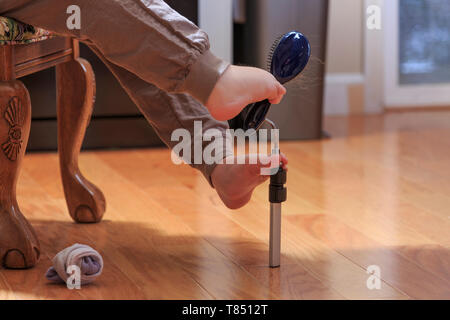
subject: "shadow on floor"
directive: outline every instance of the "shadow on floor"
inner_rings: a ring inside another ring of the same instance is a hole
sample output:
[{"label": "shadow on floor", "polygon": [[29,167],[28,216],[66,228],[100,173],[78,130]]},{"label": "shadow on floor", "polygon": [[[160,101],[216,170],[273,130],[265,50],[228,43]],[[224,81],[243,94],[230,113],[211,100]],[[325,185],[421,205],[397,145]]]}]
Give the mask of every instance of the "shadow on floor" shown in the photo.
[{"label": "shadow on floor", "polygon": [[[265,244],[254,239],[186,236],[165,234],[157,230],[132,222],[106,220],[99,224],[80,225],[67,221],[31,220],[41,242],[42,257],[38,265],[31,270],[0,270],[0,299],[195,299],[336,299],[345,298],[319,280],[325,276],[326,282],[342,287],[343,280],[348,286],[346,298],[424,298],[429,297],[450,298],[449,278],[442,280],[440,287],[433,287],[433,281],[439,281],[439,275],[420,278],[410,262],[406,263],[395,255],[392,248],[367,249],[359,252],[342,249],[340,253],[347,257],[369,261],[371,256],[376,256],[389,265],[389,270],[384,274],[390,283],[407,290],[397,291],[384,282],[382,291],[369,291],[362,277],[355,275],[354,281],[350,278],[344,279],[350,270],[342,270],[342,264],[336,261],[327,260],[327,256],[316,255],[314,261],[283,255],[281,269],[271,269],[267,267],[268,248]],[[51,264],[51,258],[59,251],[75,243],[87,244],[98,250],[104,256],[105,264],[104,274],[94,283],[79,290],[68,290],[65,286],[50,284],[44,277],[45,272]],[[436,248],[402,248],[398,250],[409,250],[410,255],[430,259],[441,259],[441,275],[448,274],[450,253],[448,249],[436,253]],[[390,254],[391,260],[385,261]]]}]

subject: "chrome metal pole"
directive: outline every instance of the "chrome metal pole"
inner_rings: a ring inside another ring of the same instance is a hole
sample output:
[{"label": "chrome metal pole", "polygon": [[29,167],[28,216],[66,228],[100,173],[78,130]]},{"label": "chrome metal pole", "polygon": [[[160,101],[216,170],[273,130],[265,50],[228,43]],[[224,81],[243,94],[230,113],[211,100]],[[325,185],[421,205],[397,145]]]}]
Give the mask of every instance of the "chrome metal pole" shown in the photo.
[{"label": "chrome metal pole", "polygon": [[[272,268],[276,268],[280,266],[281,248],[281,224],[282,216],[281,214],[282,202],[286,201],[287,195],[287,190],[284,186],[287,178],[286,173],[280,165],[275,174],[271,176],[269,190],[270,212],[270,224],[269,247],[269,266]],[[278,132],[275,137],[274,146],[272,152],[273,154],[280,153]],[[268,119],[264,121],[274,129],[277,129],[275,123]]]},{"label": "chrome metal pole", "polygon": [[269,265],[272,269],[280,266],[281,246],[281,203],[270,203],[270,231],[269,254]]}]

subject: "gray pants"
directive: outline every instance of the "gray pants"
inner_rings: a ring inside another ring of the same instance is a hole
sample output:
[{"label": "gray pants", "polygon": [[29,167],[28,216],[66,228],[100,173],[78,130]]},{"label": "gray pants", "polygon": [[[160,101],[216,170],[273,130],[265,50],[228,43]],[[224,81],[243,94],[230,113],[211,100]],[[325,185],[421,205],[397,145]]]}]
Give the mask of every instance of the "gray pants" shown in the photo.
[{"label": "gray pants", "polygon": [[[194,121],[203,121],[203,132],[214,127],[221,130],[226,139],[225,131],[229,126],[225,123],[214,120],[204,106],[216,82],[230,64],[213,55],[209,50],[209,41],[206,34],[185,18],[177,13],[161,0],[1,0],[0,5],[0,15],[11,17],[23,22],[63,35],[75,37],[84,42],[99,56],[115,76],[167,146],[171,149],[177,142],[171,142],[171,135],[174,130],[180,128],[187,129],[194,138]],[[69,30],[66,23],[68,17],[67,8],[72,5],[78,5],[81,9],[81,30]],[[211,184],[211,173],[216,165],[192,164],[195,168],[200,170]],[[204,142],[204,147],[213,142]],[[227,155],[223,149],[223,158]]]}]

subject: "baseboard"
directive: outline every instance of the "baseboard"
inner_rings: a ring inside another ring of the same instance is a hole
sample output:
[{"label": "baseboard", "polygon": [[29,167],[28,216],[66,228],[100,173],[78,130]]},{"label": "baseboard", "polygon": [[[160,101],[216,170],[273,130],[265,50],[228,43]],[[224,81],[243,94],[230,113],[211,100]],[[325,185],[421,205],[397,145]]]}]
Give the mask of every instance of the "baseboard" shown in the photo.
[{"label": "baseboard", "polygon": [[407,106],[393,107],[386,107],[385,110],[386,113],[400,113],[421,112],[450,112],[450,105],[444,106],[445,105],[441,106],[423,106],[411,107]]},{"label": "baseboard", "polygon": [[343,73],[339,74],[327,74],[325,80],[324,115],[337,115],[360,114],[364,113],[364,75],[357,73]]}]

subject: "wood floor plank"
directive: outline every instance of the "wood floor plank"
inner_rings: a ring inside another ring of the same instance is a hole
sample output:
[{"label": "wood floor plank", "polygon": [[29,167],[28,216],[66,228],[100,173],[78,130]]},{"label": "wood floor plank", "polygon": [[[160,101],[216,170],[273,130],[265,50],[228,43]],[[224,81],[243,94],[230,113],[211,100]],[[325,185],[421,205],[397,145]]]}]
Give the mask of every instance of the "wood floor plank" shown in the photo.
[{"label": "wood floor plank", "polygon": [[[365,165],[371,165],[373,171],[378,172],[382,171],[384,175],[391,173],[391,177],[397,177],[400,190],[399,196],[422,209],[431,209],[430,212],[444,218],[444,220],[448,220],[448,212],[442,209],[446,206],[450,205],[450,184],[449,165],[444,169],[443,164],[438,168],[441,170],[435,170],[435,165],[426,160],[427,156],[438,160],[442,164],[450,162],[446,161],[445,152],[436,152],[439,148],[435,148],[434,152],[427,152],[427,149],[419,151],[415,151],[411,155],[410,150],[420,149],[417,143],[412,145],[404,145],[403,140],[412,141],[417,140],[417,132],[413,135],[409,132],[401,132],[395,135],[395,139],[386,140],[383,136],[376,136],[367,138],[351,138],[342,142],[349,153],[347,161],[352,162],[364,159]],[[360,158],[356,159],[351,156],[359,154]],[[440,144],[446,140],[441,138],[439,142]],[[334,147],[342,147],[338,144],[334,144]],[[425,141],[429,142],[430,137]],[[427,143],[422,143],[422,145],[427,145]],[[402,150],[407,150],[407,152],[402,152]],[[388,148],[385,146],[392,146]]]},{"label": "wood floor plank", "polygon": [[[10,283],[16,276],[31,274],[36,277],[37,281],[15,281],[14,290],[27,291],[33,290],[35,296],[48,299],[142,299],[146,297],[141,291],[120,269],[117,265],[102,248],[97,245],[101,242],[98,235],[98,230],[103,228],[99,225],[81,225],[73,223],[68,214],[64,200],[51,199],[36,181],[25,170],[23,174],[19,195],[26,194],[29,201],[23,203],[22,209],[26,214],[35,229],[41,244],[41,260],[39,264],[28,272],[14,271],[6,276]],[[69,290],[63,285],[54,285],[50,283],[44,277],[46,271],[52,264],[51,259],[61,250],[76,243],[87,244],[97,249],[103,255],[105,266],[102,276],[94,283],[79,290]],[[90,233],[96,236],[90,237]],[[30,171],[37,172],[35,169]]]},{"label": "wood floor plank", "polygon": [[[437,271],[431,269],[434,265],[426,264],[427,260],[440,261],[444,253],[448,252],[449,227],[448,223],[406,203],[401,203],[402,199],[399,199],[400,203],[395,202],[392,209],[392,201],[388,201],[392,195],[388,194],[385,201],[382,190],[376,190],[370,185],[360,185],[361,183],[347,179],[344,184],[351,185],[352,189],[338,190],[334,192],[334,197],[330,196],[333,200],[328,204],[330,208],[325,210],[337,216],[350,224],[358,224],[358,228],[378,239],[382,239],[382,245],[395,246],[397,251],[402,250],[403,255],[413,259],[415,250],[403,250],[406,246],[402,243],[415,244],[420,247],[425,246],[438,249],[427,251],[428,260],[421,259],[422,265],[431,272],[440,272],[440,265],[436,265]],[[343,176],[352,176],[344,173],[351,170],[345,164],[343,168],[333,168],[333,173],[340,172],[329,184],[338,185],[337,181],[344,181]],[[391,239],[381,236],[377,236],[377,232],[374,232],[374,227],[380,219],[384,221],[380,230],[385,236],[394,234],[396,239]],[[366,212],[355,222],[353,212]],[[373,223],[364,223],[368,215],[371,215]],[[302,179],[304,185],[311,187],[306,179]],[[293,188],[297,190],[296,179],[293,180]],[[323,176],[320,180],[327,180]],[[378,176],[378,171],[374,176]],[[429,257],[434,254],[434,258]],[[436,241],[427,240],[432,239]]]},{"label": "wood floor plank", "polygon": [[[387,133],[381,130],[375,134],[368,136],[354,136],[343,139],[338,139],[329,144],[326,148],[343,151],[343,152],[334,153],[338,160],[341,155],[345,155],[343,160],[348,161],[354,159],[353,155],[359,156],[360,160],[364,160],[365,165],[370,164],[375,168],[380,166],[384,174],[390,173],[394,177],[398,177],[401,193],[397,194],[399,198],[406,199],[412,204],[425,210],[429,210],[433,214],[438,214],[448,222],[448,212],[447,208],[450,204],[450,138],[448,124],[444,122],[449,119],[449,114],[444,112],[437,115],[419,114],[413,119],[410,115],[402,117],[403,119],[398,120],[398,115],[389,115],[382,117],[369,118],[379,126],[383,125],[388,127],[388,131],[392,125],[408,128]],[[327,155],[332,156],[331,151]]]},{"label": "wood floor plank", "polygon": [[[327,299],[450,299],[450,215],[450,112],[418,114],[414,113],[388,114],[381,116],[356,116],[325,119],[326,127],[333,138],[326,140],[282,143],[282,150],[289,156],[288,201],[283,205],[282,266],[278,269],[267,268],[268,234],[269,230],[267,184],[256,189],[249,205],[239,211],[230,211],[223,206],[215,192],[200,173],[186,166],[174,166],[170,160],[170,153],[164,149],[84,152],[80,158],[82,172],[104,191],[108,203],[104,222],[93,225],[80,225],[73,223],[67,212],[59,174],[57,155],[53,153],[29,154],[25,157],[24,166],[18,185],[18,199],[22,210],[35,228],[42,245],[41,261],[35,268],[28,270],[0,270],[0,299]],[[88,244],[100,251],[105,261],[104,274],[93,284],[73,292],[62,285],[51,284],[43,277],[56,252],[76,242]],[[369,276],[365,269],[372,264],[381,266],[382,290],[369,290],[365,284]]]},{"label": "wood floor plank", "polygon": [[[268,245],[256,238],[240,226],[226,217],[229,212],[223,213],[224,207],[214,194],[197,193],[191,188],[163,184],[159,186],[154,186],[153,171],[147,157],[138,155],[134,157],[134,166],[140,168],[140,174],[134,176],[132,168],[123,175],[128,176],[133,182],[141,185],[148,195],[160,203],[164,203],[167,209],[179,219],[183,221],[220,251],[228,258],[241,266],[272,291],[276,291],[284,299],[312,298],[320,299],[344,298],[333,290],[327,287],[303,268],[287,257],[282,256],[282,264],[285,268],[281,269],[268,269]],[[125,160],[126,155],[120,155],[124,158],[115,157],[110,154],[103,154],[99,156],[113,168],[118,169]],[[159,166],[158,175],[164,173],[162,176],[170,181],[173,177],[171,173],[173,169],[169,166],[163,167]],[[174,202],[173,195],[178,195],[178,199]],[[150,186],[144,186],[151,180]],[[268,272],[261,271],[266,268]],[[200,186],[204,183],[199,181]]]},{"label": "wood floor plank", "polygon": [[[450,299],[450,253],[443,248],[438,246],[432,248],[426,247],[409,248],[415,252],[416,261],[407,259],[395,250],[380,244],[329,215],[316,215],[310,216],[301,215],[287,217],[288,221],[297,226],[300,231],[307,232],[314,237],[332,245],[340,253],[366,269],[373,264],[381,269],[381,279],[411,297],[417,299]],[[431,273],[420,266],[422,264],[430,266]],[[430,255],[439,259],[428,260]],[[427,250],[435,250],[434,254],[429,254]]]},{"label": "wood floor plank", "polygon": [[[298,238],[297,232],[290,232],[287,230],[283,230],[284,235],[292,235],[295,240],[290,242],[294,245],[289,248],[292,252],[306,251],[314,257],[323,255],[320,248],[337,260],[331,259],[339,268],[346,270],[340,279],[336,279],[325,271],[320,270],[321,261],[308,261],[305,263],[304,259],[300,259],[298,254],[291,255],[287,254],[290,258],[304,267],[312,273],[328,287],[336,291],[346,298],[356,298],[356,292],[362,296],[367,298],[384,297],[390,298],[399,297],[404,298],[403,294],[388,286],[381,292],[370,292],[365,285],[367,277],[365,270],[329,248],[320,244],[313,239],[309,237],[306,243],[311,242],[317,246],[317,251],[312,245],[308,248],[302,247],[301,250],[292,249],[301,243],[305,243],[303,238]],[[268,243],[268,202],[265,198],[263,201],[252,200],[249,206],[234,213],[226,209],[222,205],[216,208],[221,211],[234,221],[266,244]],[[202,180],[198,181],[192,178],[189,173],[188,168],[167,166],[166,170],[161,167],[160,171],[164,171],[164,174],[158,172],[158,175],[165,176],[175,175],[180,181],[193,190],[201,192],[203,198],[208,199],[212,199],[211,203],[207,204],[207,208],[211,208],[211,205],[218,202],[213,190],[207,190]],[[350,288],[349,282],[354,284],[354,288]],[[258,190],[266,189],[268,186],[263,186]],[[348,272],[346,279],[345,272]]]},{"label": "wood floor plank", "polygon": [[[365,165],[364,169],[358,168],[358,164],[350,165],[351,159],[346,162],[337,162],[334,158],[328,159],[322,159],[320,154],[308,149],[309,157],[300,158],[305,168],[304,172],[294,171],[290,174],[291,179],[289,183],[295,191],[301,193],[305,190],[316,190],[317,193],[321,192],[327,200],[322,202],[322,206],[336,212],[339,216],[347,218],[363,227],[376,228],[387,237],[393,236],[404,242],[416,242],[421,243],[425,241],[434,244],[437,240],[443,244],[449,244],[450,237],[447,231],[450,226],[449,221],[411,205],[405,197],[398,197],[397,180],[391,175],[383,176],[381,170],[361,162],[360,166]],[[318,178],[309,173],[311,167],[316,166],[319,160],[327,173]],[[293,150],[293,161],[300,160],[295,154],[295,146]],[[360,212],[358,220],[354,220],[355,212]],[[393,228],[400,228],[401,232],[391,232]],[[423,219],[427,219],[428,223],[423,225]],[[288,145],[285,149],[290,150]]]},{"label": "wood floor plank", "polygon": [[3,270],[0,269],[0,300],[13,300],[17,299],[17,298],[13,290],[9,284],[8,283],[4,275],[3,274]]},{"label": "wood floor plank", "polygon": [[[170,212],[167,208],[150,197],[140,188],[135,185],[133,181],[127,179],[121,174],[115,174],[115,170],[97,156],[92,156],[89,161],[93,168],[100,166],[104,167],[104,173],[108,178],[108,186],[104,186],[105,193],[109,190],[115,191],[119,188],[126,188],[127,192],[131,192],[136,195],[136,199],[128,199],[116,198],[111,201],[110,206],[116,208],[116,212],[124,212],[132,206],[136,213],[133,218],[146,223],[159,231],[163,236],[155,249],[160,250],[162,254],[168,255],[172,261],[172,266],[180,268],[175,270],[183,270],[193,279],[216,298],[253,299],[258,297],[277,298],[272,293],[241,268],[226,257],[218,250]],[[122,219],[129,220],[129,215],[121,215]],[[239,278],[239,286],[234,280]],[[164,192],[164,189],[159,189],[159,192]]]},{"label": "wood floor plank", "polygon": [[[116,274],[125,274],[128,279],[115,279],[114,274],[110,277],[105,276],[108,280],[107,284],[116,287],[112,290],[105,290],[105,293],[114,293],[123,299],[133,299],[137,298],[156,299],[164,298],[169,299],[182,299],[193,298],[207,299],[213,297],[202,288],[184,272],[177,272],[166,266],[171,266],[173,261],[159,252],[163,249],[156,250],[155,245],[160,246],[168,241],[157,229],[153,229],[145,223],[140,223],[139,219],[123,219],[123,215],[115,213],[113,203],[110,202],[108,213],[110,218],[100,224],[94,225],[82,225],[72,224],[75,230],[84,229],[87,239],[92,239],[94,248],[102,248],[102,253],[105,258],[105,267],[110,266],[121,271]],[[132,285],[134,294],[130,294],[127,290],[121,290],[120,287],[122,283]],[[56,164],[57,158],[54,154],[53,157],[47,157],[46,162]],[[46,185],[45,189],[52,189],[58,186],[54,183]],[[184,241],[184,238],[179,240],[172,240],[172,243]],[[128,201],[132,202],[135,200],[131,194]],[[128,207],[133,209],[133,204],[128,203]],[[69,239],[68,243],[73,244],[73,239]],[[33,172],[37,172],[32,168],[27,168]],[[114,219],[115,215],[122,218]],[[87,285],[86,290],[92,287]],[[68,217],[68,212],[63,214]],[[51,175],[50,170],[46,173]],[[49,169],[55,166],[48,166]],[[51,193],[56,193],[54,189]]]},{"label": "wood floor plank", "polygon": [[[335,248],[300,231],[293,225],[285,219],[282,229],[282,252],[303,266],[312,273],[327,286],[332,288],[345,297],[349,299],[400,298],[405,298],[404,294],[389,286],[384,287],[383,289],[376,292],[368,290],[366,285],[367,275],[365,270],[347,258],[336,252]],[[268,242],[268,235],[269,225],[263,215],[267,215],[267,206],[262,206],[254,203],[251,208],[243,208],[240,215],[234,215],[233,219],[253,233]]]}]

